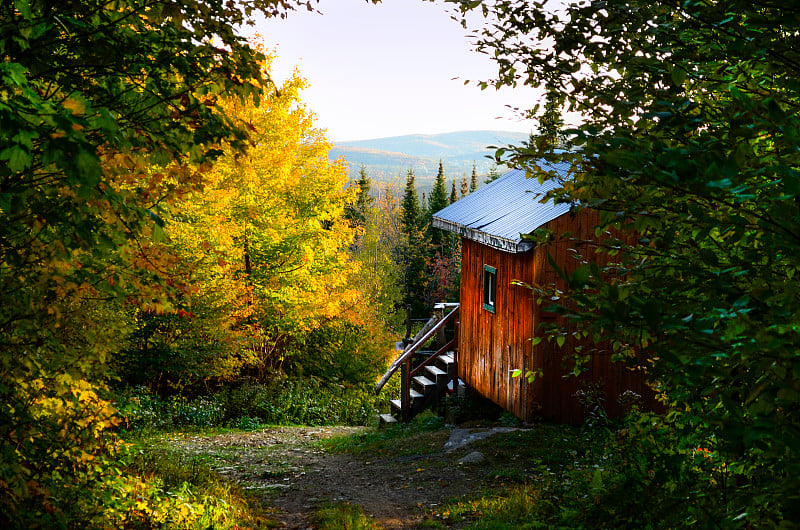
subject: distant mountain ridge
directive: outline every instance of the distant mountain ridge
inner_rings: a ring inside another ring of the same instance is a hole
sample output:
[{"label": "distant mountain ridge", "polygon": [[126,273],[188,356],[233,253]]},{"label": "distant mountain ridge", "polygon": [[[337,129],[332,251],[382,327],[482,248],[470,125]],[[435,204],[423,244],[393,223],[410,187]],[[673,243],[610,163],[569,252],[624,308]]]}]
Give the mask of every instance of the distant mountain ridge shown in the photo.
[{"label": "distant mountain ridge", "polygon": [[437,134],[418,134],[336,143],[329,156],[332,160],[341,157],[346,159],[351,177],[355,177],[361,166],[365,166],[369,176],[379,182],[396,182],[404,177],[409,167],[413,167],[419,184],[424,185],[436,177],[440,158],[443,162],[446,178],[459,180],[464,176],[470,176],[474,162],[479,174],[486,175],[494,163],[486,157],[492,155],[494,151],[489,146],[499,147],[519,143],[529,138],[528,134],[516,132],[480,130],[482,131],[465,131]]}]

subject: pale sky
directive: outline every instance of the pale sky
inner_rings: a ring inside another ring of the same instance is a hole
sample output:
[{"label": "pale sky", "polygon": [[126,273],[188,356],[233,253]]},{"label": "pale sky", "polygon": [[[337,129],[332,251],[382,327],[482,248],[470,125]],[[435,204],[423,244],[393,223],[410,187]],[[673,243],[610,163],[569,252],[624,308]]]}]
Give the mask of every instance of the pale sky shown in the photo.
[{"label": "pale sky", "polygon": [[299,11],[290,13],[287,19],[263,20],[244,33],[259,32],[269,48],[277,46],[278,58],[273,67],[273,77],[278,81],[285,79],[295,66],[310,83],[302,98],[316,115],[316,126],[326,129],[331,140],[342,141],[384,137],[418,133],[426,134],[481,129],[528,132],[533,128],[532,122],[520,120],[506,105],[526,108],[534,106],[536,95],[531,89],[481,90],[475,85],[464,86],[464,80],[482,80],[491,78],[496,69],[489,57],[471,50],[468,32],[456,21],[451,19],[443,2],[425,2],[421,0],[384,0],[378,5],[369,4],[364,0],[319,0],[318,9],[322,14]]}]

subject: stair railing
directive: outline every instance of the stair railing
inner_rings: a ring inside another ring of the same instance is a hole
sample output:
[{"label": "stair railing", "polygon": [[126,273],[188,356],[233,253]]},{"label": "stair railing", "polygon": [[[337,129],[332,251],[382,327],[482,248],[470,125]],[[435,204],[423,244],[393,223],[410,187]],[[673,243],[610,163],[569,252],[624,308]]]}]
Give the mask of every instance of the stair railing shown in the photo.
[{"label": "stair railing", "polygon": [[[401,411],[404,421],[410,420],[410,400],[411,378],[417,374],[426,366],[433,362],[441,355],[452,349],[454,355],[453,376],[452,374],[453,389],[457,389],[458,369],[458,354],[457,350],[458,330],[456,324],[455,337],[412,370],[411,361],[413,354],[432,338],[436,335],[443,336],[445,325],[457,316],[460,304],[456,303],[441,303],[434,306],[435,315],[424,325],[422,329],[406,347],[399,357],[392,363],[387,371],[377,384],[375,390],[376,396],[397,370],[401,369]],[[444,316],[444,309],[453,308],[448,314]]]}]

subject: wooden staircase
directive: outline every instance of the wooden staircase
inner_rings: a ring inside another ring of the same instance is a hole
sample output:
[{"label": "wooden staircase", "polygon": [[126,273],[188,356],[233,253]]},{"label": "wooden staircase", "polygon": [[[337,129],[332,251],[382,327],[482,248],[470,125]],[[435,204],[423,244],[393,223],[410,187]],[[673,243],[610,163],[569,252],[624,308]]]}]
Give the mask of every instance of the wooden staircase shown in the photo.
[{"label": "wooden staircase", "polygon": [[[387,372],[376,386],[376,395],[399,368],[401,380],[401,394],[399,398],[391,400],[391,414],[380,415],[381,424],[408,421],[420,412],[437,401],[447,392],[455,391],[458,385],[457,370],[458,357],[457,338],[457,319],[459,303],[437,304],[434,308],[434,315],[414,338],[410,340],[399,357],[394,361]],[[416,365],[412,367],[412,359],[422,346],[435,338],[438,350],[428,355]],[[454,338],[448,342],[445,337],[445,327],[451,320],[455,323]]]}]

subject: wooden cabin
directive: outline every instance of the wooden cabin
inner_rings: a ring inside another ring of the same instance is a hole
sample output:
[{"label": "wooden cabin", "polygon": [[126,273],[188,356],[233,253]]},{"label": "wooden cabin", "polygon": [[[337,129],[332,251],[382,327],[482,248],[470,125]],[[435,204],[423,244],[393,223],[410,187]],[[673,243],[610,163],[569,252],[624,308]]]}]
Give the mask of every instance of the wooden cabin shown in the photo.
[{"label": "wooden cabin", "polygon": [[[592,248],[565,240],[537,248],[520,236],[545,227],[561,234],[570,232],[575,240],[592,240],[599,216],[589,209],[574,213],[568,204],[541,203],[540,196],[556,185],[526,178],[523,170],[513,170],[433,215],[433,226],[460,235],[462,243],[458,375],[468,387],[503,407],[525,421],[541,418],[564,423],[580,423],[584,418],[584,409],[575,394],[580,390],[601,389],[605,397],[604,408],[612,416],[621,413],[618,399],[627,389],[641,396],[644,406],[653,405],[653,394],[642,373],[632,371],[622,364],[610,362],[610,354],[599,353],[592,356],[587,372],[577,378],[563,376],[573,370],[567,354],[577,344],[569,337],[561,348],[545,339],[535,346],[531,339],[541,332],[537,325],[553,317],[535,303],[532,290],[515,282],[542,285],[563,283],[548,262],[548,252],[560,268],[571,271],[577,266],[576,251],[589,260],[602,259],[605,255],[596,256]],[[515,369],[538,372],[539,376],[530,384],[525,377],[511,377]]]}]

